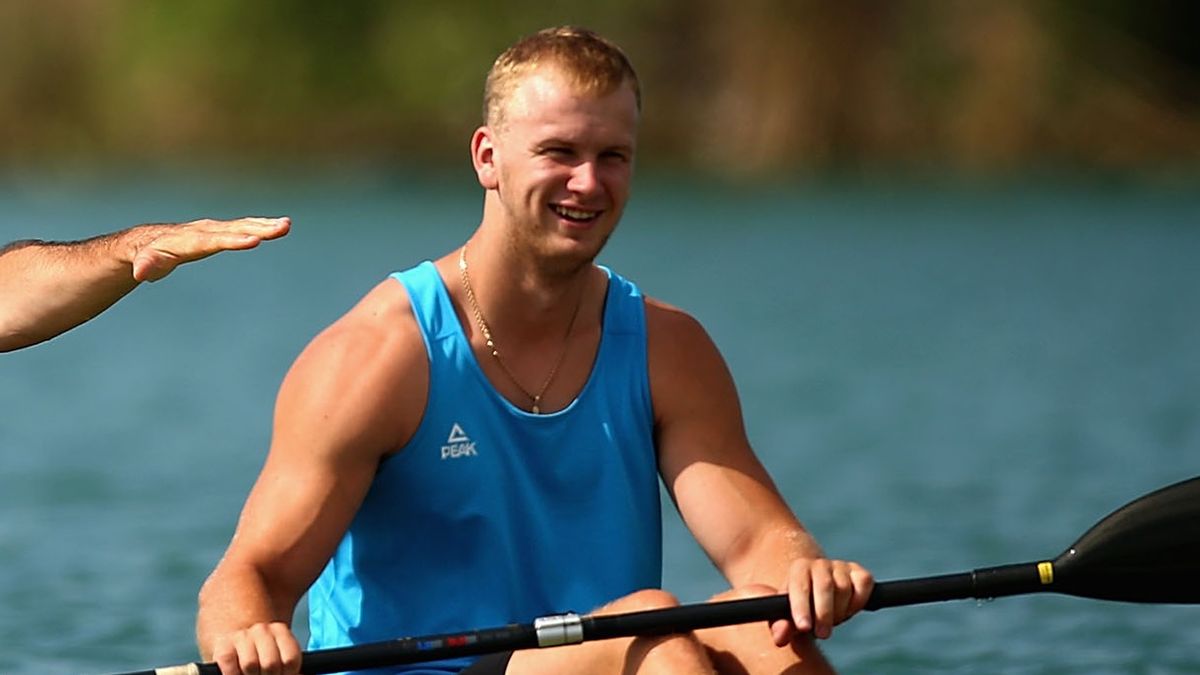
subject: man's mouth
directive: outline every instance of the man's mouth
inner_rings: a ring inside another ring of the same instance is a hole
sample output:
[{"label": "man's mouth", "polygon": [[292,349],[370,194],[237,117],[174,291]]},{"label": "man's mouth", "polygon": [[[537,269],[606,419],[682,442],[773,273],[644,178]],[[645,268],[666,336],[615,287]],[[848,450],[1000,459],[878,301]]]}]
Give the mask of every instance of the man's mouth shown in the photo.
[{"label": "man's mouth", "polygon": [[569,207],[555,204],[550,207],[559,217],[573,222],[582,223],[586,223],[594,220],[599,217],[603,211]]}]

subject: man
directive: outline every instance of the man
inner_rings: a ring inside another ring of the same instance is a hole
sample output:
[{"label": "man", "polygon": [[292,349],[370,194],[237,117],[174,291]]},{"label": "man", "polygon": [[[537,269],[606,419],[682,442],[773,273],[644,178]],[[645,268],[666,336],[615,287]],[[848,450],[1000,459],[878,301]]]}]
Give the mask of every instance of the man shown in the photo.
[{"label": "man", "polygon": [[199,220],[181,224],[147,224],[77,242],[63,243],[31,240],[14,242],[0,249],[0,353],[40,343],[94,318],[144,281],[155,281],[166,276],[178,265],[207,257],[222,251],[254,248],[262,241],[284,236],[290,228],[290,218],[243,218],[229,221]]},{"label": "man", "polygon": [[378,672],[573,673],[829,672],[808,633],[821,637],[864,606],[873,582],[868,572],[854,563],[829,560],[788,509],[748,445],[733,381],[713,343],[692,316],[641,294],[630,282],[592,263],[619,221],[630,187],[640,105],[636,75],[619,49],[587,30],[560,27],[523,39],[500,56],[488,76],[484,124],[470,140],[474,167],[485,194],[481,225],[461,249],[383,281],[304,350],[280,387],[270,453],[245,506],[230,548],[201,590],[196,636],[203,656],[219,663],[224,675],[298,673],[300,649],[288,626],[297,602],[308,588],[312,648],[503,624],[569,609],[620,612],[676,604],[660,586],[661,550],[657,479],[662,478],[690,530],[734,588],[724,598],[788,591],[794,620],[666,637],[612,640]]}]

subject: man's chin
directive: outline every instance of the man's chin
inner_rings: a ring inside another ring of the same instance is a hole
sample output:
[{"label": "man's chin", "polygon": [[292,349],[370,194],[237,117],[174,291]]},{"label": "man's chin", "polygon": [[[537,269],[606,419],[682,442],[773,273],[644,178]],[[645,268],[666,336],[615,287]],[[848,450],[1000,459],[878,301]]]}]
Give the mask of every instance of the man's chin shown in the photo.
[{"label": "man's chin", "polygon": [[555,237],[548,245],[546,251],[548,257],[556,261],[559,272],[568,274],[576,272],[581,268],[592,264],[606,245],[610,233],[589,232],[587,236],[563,236]]}]

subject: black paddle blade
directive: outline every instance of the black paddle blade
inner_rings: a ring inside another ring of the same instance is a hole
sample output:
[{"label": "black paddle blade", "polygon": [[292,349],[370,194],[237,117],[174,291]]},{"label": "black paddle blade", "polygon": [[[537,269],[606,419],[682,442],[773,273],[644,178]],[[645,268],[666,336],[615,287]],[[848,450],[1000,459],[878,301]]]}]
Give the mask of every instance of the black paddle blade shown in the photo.
[{"label": "black paddle blade", "polygon": [[1046,590],[1082,597],[1131,602],[1189,604],[1200,604],[1200,476],[1152,492],[1116,510],[1092,527],[1054,561],[1054,581]]}]

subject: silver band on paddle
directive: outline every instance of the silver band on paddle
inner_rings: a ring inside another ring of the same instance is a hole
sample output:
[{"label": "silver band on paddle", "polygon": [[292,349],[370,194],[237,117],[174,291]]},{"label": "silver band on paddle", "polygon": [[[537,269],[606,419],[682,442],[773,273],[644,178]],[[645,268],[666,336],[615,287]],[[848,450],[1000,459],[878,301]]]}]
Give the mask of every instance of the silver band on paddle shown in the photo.
[{"label": "silver band on paddle", "polygon": [[583,632],[581,618],[578,614],[572,613],[535,618],[534,625],[539,647],[549,647],[572,644],[577,644],[583,642]]}]

